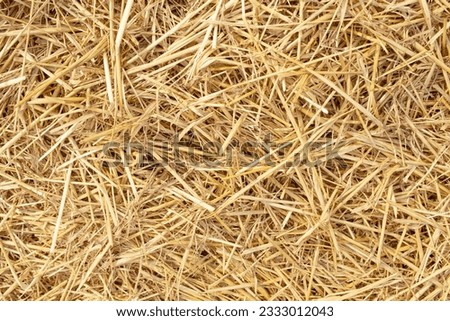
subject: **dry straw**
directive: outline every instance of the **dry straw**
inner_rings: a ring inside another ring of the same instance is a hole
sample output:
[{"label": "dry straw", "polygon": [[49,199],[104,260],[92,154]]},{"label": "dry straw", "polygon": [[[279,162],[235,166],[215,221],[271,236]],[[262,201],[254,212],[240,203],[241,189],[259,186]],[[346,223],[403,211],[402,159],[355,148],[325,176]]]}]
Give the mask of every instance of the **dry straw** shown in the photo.
[{"label": "dry straw", "polygon": [[448,1],[358,1],[222,0],[24,1],[0,0],[0,257],[0,300],[448,300],[450,289],[450,51],[449,30],[450,8]]}]

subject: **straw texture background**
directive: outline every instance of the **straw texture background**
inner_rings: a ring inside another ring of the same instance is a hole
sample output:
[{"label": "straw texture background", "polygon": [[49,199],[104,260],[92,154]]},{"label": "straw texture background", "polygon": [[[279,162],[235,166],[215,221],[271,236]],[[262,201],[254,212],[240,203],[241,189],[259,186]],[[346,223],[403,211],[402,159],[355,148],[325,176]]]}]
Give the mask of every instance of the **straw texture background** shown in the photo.
[{"label": "straw texture background", "polygon": [[1,0],[0,13],[0,300],[449,300],[450,283],[450,79],[449,2],[444,0],[367,1],[349,0],[315,1],[263,0],[151,0],[103,1],[95,0]]}]

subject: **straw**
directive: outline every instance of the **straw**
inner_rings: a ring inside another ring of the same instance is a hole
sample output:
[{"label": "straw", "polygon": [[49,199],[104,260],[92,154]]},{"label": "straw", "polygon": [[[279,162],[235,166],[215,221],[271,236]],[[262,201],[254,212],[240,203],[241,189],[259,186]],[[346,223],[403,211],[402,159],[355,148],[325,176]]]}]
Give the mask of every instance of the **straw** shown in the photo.
[{"label": "straw", "polygon": [[450,271],[450,71],[449,6],[446,1],[362,1],[352,0],[310,1],[201,0],[195,1],[1,1],[0,13],[0,300],[449,300]]}]

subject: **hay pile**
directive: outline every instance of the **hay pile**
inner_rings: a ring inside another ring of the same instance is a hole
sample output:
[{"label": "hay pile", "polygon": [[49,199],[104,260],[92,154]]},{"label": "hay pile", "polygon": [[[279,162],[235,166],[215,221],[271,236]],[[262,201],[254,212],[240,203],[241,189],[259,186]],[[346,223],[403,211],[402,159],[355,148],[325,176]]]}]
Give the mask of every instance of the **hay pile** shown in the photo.
[{"label": "hay pile", "polygon": [[1,300],[435,300],[449,300],[450,278],[450,91],[449,27],[450,9],[449,1],[356,1],[222,0],[24,1],[0,1],[0,290]]}]

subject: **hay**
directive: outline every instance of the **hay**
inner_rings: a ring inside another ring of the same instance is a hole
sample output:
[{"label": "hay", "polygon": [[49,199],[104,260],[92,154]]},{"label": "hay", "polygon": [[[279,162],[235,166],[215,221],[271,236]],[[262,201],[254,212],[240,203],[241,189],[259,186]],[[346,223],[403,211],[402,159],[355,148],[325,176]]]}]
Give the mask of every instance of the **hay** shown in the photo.
[{"label": "hay", "polygon": [[449,5],[447,1],[287,1],[224,0],[210,1],[141,0],[113,1],[4,1],[0,4],[0,300],[448,300],[450,289],[450,178],[450,78]]}]

